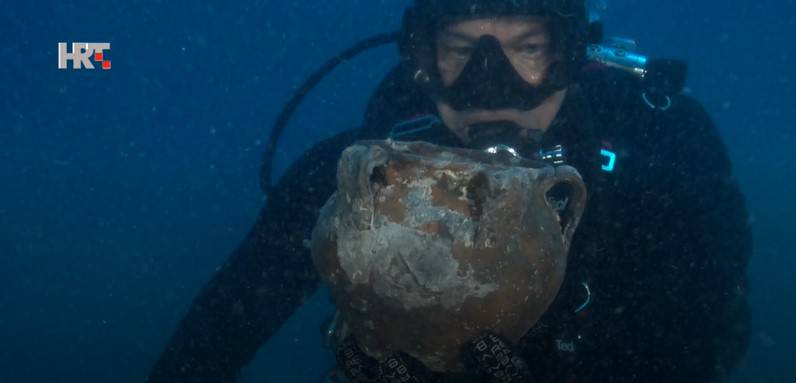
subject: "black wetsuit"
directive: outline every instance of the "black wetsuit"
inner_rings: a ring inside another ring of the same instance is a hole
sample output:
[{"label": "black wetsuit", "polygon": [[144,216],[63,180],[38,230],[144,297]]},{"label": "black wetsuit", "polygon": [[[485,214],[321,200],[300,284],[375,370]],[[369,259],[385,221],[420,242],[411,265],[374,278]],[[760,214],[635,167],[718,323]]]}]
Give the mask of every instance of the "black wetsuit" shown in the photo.
[{"label": "black wetsuit", "polygon": [[[574,240],[564,285],[552,308],[520,344],[539,382],[707,382],[719,379],[740,360],[747,347],[749,328],[745,269],[751,253],[751,236],[743,199],[731,177],[731,165],[718,133],[700,104],[683,95],[672,97],[672,107],[665,111],[651,109],[641,97],[643,90],[637,80],[616,70],[593,70],[576,86],[571,87],[560,112],[543,139],[543,146],[562,145],[569,151],[569,163],[581,171],[589,191],[589,204]],[[400,67],[387,76],[371,100],[363,128],[349,131],[315,145],[289,168],[272,194],[252,230],[195,301],[150,375],[149,382],[233,382],[238,372],[278,328],[317,288],[319,280],[312,264],[307,243],[320,208],[335,190],[335,168],[340,152],[357,139],[385,138],[392,125],[411,117],[436,111],[430,101],[416,88]],[[441,128],[440,139],[449,143],[453,138]],[[617,154],[613,171],[608,171],[611,153]]]}]

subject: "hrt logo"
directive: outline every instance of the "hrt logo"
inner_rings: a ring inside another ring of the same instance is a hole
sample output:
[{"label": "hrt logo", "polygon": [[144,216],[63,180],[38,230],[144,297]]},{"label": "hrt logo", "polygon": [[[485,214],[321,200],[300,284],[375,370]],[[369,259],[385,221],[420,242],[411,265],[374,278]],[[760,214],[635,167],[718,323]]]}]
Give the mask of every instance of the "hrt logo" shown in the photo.
[{"label": "hrt logo", "polygon": [[69,61],[72,61],[72,69],[95,69],[92,60],[101,65],[103,70],[107,70],[111,69],[111,61],[105,59],[105,51],[111,50],[111,43],[72,43],[72,53],[67,52],[67,43],[63,42],[58,42],[58,69],[67,69]]}]

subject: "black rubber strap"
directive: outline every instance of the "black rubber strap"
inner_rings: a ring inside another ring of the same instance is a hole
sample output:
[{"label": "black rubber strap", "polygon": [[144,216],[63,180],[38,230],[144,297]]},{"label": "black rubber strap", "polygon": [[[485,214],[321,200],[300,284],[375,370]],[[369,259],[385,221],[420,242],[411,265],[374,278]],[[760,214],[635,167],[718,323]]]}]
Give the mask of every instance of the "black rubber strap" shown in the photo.
[{"label": "black rubber strap", "polygon": [[380,362],[366,355],[353,337],[348,337],[338,345],[336,354],[338,363],[342,368],[351,383],[429,383],[438,381],[429,370],[416,360],[402,353],[392,354]]}]

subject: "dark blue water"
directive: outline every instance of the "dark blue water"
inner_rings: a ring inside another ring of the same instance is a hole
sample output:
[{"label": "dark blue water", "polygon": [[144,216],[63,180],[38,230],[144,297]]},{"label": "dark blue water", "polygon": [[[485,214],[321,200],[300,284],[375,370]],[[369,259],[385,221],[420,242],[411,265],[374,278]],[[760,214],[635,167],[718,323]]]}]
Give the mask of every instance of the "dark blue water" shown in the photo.
[{"label": "dark blue water", "polygon": [[[316,65],[361,37],[397,27],[406,0],[380,1],[337,0],[328,2],[94,1],[0,1],[0,382],[140,382],[199,288],[248,230],[263,201],[258,185],[258,166],[268,128],[286,97]],[[754,328],[751,351],[736,375],[736,382],[779,382],[796,380],[796,367],[791,360],[796,348],[796,291],[794,250],[796,203],[796,164],[792,153],[796,106],[793,31],[796,26],[796,0],[654,1],[609,0],[608,33],[633,36],[649,54],[687,59],[691,65],[689,91],[704,103],[720,127],[748,201],[755,230],[756,250],[751,267]],[[280,170],[313,142],[358,123],[370,90],[396,59],[394,48],[377,50],[339,70],[309,98],[284,138],[277,164]],[[316,381],[330,360],[319,344],[317,324],[328,307],[322,297],[314,301],[267,346],[246,373],[246,381]],[[57,42],[89,41],[112,42],[110,71],[58,71]],[[285,368],[291,360],[307,364],[304,368]]]}]

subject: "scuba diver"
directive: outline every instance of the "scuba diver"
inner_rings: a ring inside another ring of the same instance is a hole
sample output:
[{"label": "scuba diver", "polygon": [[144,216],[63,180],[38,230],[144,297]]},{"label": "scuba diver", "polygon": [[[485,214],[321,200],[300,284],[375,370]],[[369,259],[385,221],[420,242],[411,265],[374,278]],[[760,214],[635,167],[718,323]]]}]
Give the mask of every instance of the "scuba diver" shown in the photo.
[{"label": "scuba diver", "polygon": [[271,159],[278,134],[310,85],[291,101],[276,128],[264,162],[262,180],[269,198],[252,230],[197,297],[149,375],[148,382],[235,382],[239,371],[320,284],[306,244],[322,206],[335,191],[335,171],[341,152],[357,140],[386,138],[476,149],[505,145],[525,156],[570,164],[582,174],[590,199],[570,251],[565,280],[553,305],[521,341],[512,343],[487,332],[465,351],[472,369],[457,375],[432,373],[406,355],[398,354],[379,361],[365,356],[351,337],[336,346],[339,376],[352,382],[708,382],[724,380],[743,357],[748,345],[750,314],[748,309],[746,267],[753,248],[744,200],[732,178],[730,160],[716,128],[698,102],[683,94],[685,65],[671,60],[646,60],[617,44],[603,46],[600,25],[591,18],[585,0],[417,0],[406,10],[400,33],[382,36],[340,56],[323,70],[327,71],[361,50],[383,43],[398,42],[401,60],[380,84],[369,102],[362,127],[350,130],[315,145],[301,156],[272,188],[270,180]]}]

